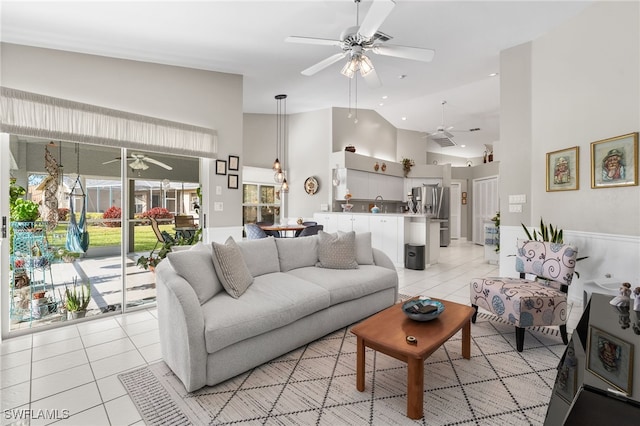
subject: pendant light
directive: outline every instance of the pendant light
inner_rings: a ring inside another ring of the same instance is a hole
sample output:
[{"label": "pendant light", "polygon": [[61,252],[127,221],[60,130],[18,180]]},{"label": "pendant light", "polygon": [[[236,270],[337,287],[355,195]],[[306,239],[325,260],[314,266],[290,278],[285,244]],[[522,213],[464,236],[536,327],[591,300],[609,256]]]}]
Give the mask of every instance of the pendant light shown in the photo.
[{"label": "pendant light", "polygon": [[279,184],[283,184],[286,180],[284,174],[284,169],[283,165],[278,158],[285,158],[281,156],[284,146],[284,141],[286,126],[286,101],[287,95],[282,94],[274,96],[277,102],[276,121],[276,159],[273,164],[274,176],[274,181]]}]

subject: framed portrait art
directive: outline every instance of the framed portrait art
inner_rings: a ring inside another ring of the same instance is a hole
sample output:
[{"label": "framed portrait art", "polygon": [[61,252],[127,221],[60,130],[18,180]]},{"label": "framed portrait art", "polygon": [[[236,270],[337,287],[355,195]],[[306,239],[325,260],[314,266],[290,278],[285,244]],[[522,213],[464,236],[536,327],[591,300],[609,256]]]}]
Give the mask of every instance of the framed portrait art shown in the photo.
[{"label": "framed portrait art", "polygon": [[638,132],[635,132],[591,143],[591,188],[603,188],[638,185]]},{"label": "framed portrait art", "polygon": [[238,171],[239,169],[239,157],[237,156],[229,155],[228,160],[228,167],[229,171]]},{"label": "framed portrait art", "polygon": [[574,147],[547,153],[546,166],[546,191],[560,191],[575,190],[579,189],[579,147]]},{"label": "framed portrait art", "polygon": [[587,347],[587,370],[594,374],[612,386],[628,395],[631,395],[632,387],[634,356],[634,345],[596,327],[590,326]]},{"label": "framed portrait art", "polygon": [[235,174],[229,174],[228,177],[228,188],[231,189],[238,189],[239,187],[239,181],[238,183],[239,176]]},{"label": "framed portrait art", "polygon": [[226,175],[227,171],[227,161],[223,160],[216,160],[216,175]]}]

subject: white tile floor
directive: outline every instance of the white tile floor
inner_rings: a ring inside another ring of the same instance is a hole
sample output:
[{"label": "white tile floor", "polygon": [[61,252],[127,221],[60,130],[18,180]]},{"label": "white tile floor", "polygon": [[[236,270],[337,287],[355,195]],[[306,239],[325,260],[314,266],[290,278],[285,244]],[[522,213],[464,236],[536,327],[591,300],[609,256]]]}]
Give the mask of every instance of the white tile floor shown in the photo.
[{"label": "white tile floor", "polygon": [[[119,373],[157,361],[161,359],[156,308],[66,326],[62,328],[10,339],[0,345],[0,377],[1,424],[43,425],[56,422],[61,425],[143,425],[141,418],[117,377]],[[423,271],[398,269],[401,294],[424,295],[469,304],[469,279],[480,276],[498,276],[498,267],[484,262],[484,248],[464,241],[453,241],[451,246],[441,250],[439,263]],[[571,332],[581,315],[582,305],[569,310],[568,328]],[[19,419],[28,415],[36,418],[30,421]]]}]

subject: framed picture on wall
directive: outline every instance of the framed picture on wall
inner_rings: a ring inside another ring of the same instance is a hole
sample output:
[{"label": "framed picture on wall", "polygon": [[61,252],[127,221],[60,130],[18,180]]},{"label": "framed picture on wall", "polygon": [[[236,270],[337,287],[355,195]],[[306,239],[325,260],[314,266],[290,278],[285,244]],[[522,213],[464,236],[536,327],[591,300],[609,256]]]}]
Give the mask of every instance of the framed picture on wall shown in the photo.
[{"label": "framed picture on wall", "polygon": [[602,188],[638,185],[638,132],[635,132],[591,143],[591,188]]},{"label": "framed picture on wall", "polygon": [[228,177],[228,188],[231,189],[238,189],[239,185],[239,184],[238,180],[239,176],[234,174],[229,174]]},{"label": "framed picture on wall", "polygon": [[223,160],[216,160],[216,174],[219,175],[226,175],[227,171],[227,161]]},{"label": "framed picture on wall", "polygon": [[237,156],[229,155],[228,160],[229,162],[228,167],[230,171],[238,171],[239,169],[239,157]]},{"label": "framed picture on wall", "polygon": [[579,146],[573,147],[548,153],[546,159],[546,192],[575,190],[579,189]]}]

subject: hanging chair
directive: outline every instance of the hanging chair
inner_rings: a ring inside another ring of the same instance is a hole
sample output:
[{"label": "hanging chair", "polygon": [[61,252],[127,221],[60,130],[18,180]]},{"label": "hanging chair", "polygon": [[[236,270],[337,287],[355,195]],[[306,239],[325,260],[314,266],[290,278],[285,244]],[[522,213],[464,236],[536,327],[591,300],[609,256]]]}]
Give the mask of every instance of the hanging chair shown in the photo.
[{"label": "hanging chair", "polygon": [[[79,222],[76,222],[76,219],[74,209],[75,200],[71,200],[70,205],[70,219],[65,246],[68,251],[76,253],[85,253],[89,246],[89,234],[87,230],[86,219],[86,196],[79,176],[78,176],[70,192],[70,197],[82,197],[82,209]],[[79,186],[80,192],[79,194],[75,194],[76,186]]]}]

